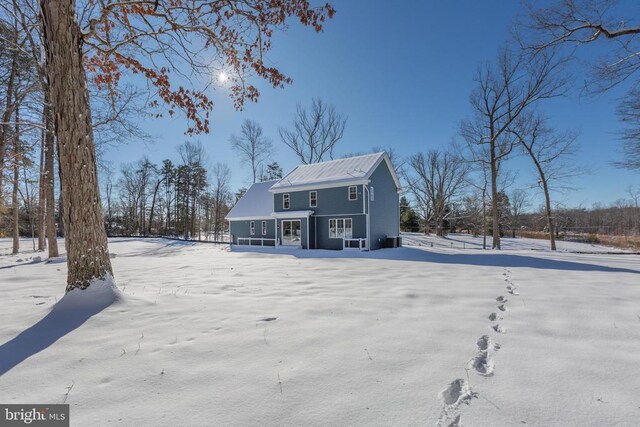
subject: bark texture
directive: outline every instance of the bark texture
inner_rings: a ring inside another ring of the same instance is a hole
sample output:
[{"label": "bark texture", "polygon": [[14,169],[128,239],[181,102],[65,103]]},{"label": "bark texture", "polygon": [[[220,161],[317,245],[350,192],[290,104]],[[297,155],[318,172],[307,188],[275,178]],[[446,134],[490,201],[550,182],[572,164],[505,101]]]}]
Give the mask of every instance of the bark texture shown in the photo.
[{"label": "bark texture", "polygon": [[[38,188],[39,192],[38,203],[38,251],[44,251],[46,245],[45,236],[45,227],[46,205],[45,190],[46,186],[45,177],[45,135],[46,131],[43,130],[42,133],[40,157],[39,178],[39,184]],[[43,111],[43,124],[46,119],[46,107]]]},{"label": "bark texture", "polygon": [[13,179],[12,202],[12,234],[13,238],[12,247],[12,254],[19,254],[19,201],[18,197],[19,185],[19,165],[20,153],[21,151],[19,138],[20,134],[19,129],[19,111],[16,109],[16,127],[13,139]]},{"label": "bark texture", "polygon": [[[48,96],[45,93],[45,125],[46,129],[45,134],[45,164],[44,168],[45,200],[46,209],[45,216],[48,253],[49,258],[58,257],[59,253],[57,241],[57,234],[55,218],[55,180],[54,169],[55,147],[53,124],[53,113]],[[48,87],[44,90],[48,91]]]},{"label": "bark texture", "polygon": [[100,198],[88,91],[83,63],[81,30],[75,18],[75,0],[40,0],[43,21],[49,93],[55,116],[55,126],[58,145],[62,196],[62,215],[65,231],[65,243],[68,269],[67,292],[77,288],[86,289],[92,279],[103,279],[112,272],[107,243],[102,206]]},{"label": "bark texture", "polygon": [[[6,90],[6,103],[2,118],[2,124],[0,124],[0,202],[2,199],[3,179],[4,173],[3,169],[5,164],[6,150],[9,131],[9,123],[13,110],[13,103],[14,84],[17,73],[18,64],[17,66],[18,49],[15,49],[12,59],[12,63]],[[17,36],[14,41],[17,45]]]}]

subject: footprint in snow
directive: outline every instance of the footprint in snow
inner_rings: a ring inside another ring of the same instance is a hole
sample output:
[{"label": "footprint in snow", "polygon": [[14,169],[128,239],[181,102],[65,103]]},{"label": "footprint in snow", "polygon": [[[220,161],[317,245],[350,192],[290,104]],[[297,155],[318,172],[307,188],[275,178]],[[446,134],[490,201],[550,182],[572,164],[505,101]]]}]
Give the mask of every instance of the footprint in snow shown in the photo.
[{"label": "footprint in snow", "polygon": [[505,304],[502,304],[497,307],[500,311],[507,311],[507,308]]},{"label": "footprint in snow", "polygon": [[500,349],[501,345],[497,343],[496,343],[487,335],[482,335],[477,341],[477,345],[479,350],[481,351],[496,350],[496,351]]},{"label": "footprint in snow", "polygon": [[460,414],[458,412],[459,405],[465,404],[469,405],[471,399],[477,397],[477,393],[473,392],[467,382],[463,379],[457,379],[450,383],[444,390],[439,393],[439,397],[443,404],[442,410],[438,421],[437,426],[442,427],[447,426],[460,427]]},{"label": "footprint in snow", "polygon": [[447,388],[440,392],[440,397],[446,409],[452,409],[464,403],[468,404],[471,399],[478,395],[474,392],[473,392],[467,382],[463,379],[458,378],[451,383]]},{"label": "footprint in snow", "polygon": [[495,321],[499,319],[499,318],[498,314],[494,312],[495,313],[491,313],[488,317],[490,321]]},{"label": "footprint in snow", "polygon": [[483,376],[492,376],[494,371],[494,364],[493,359],[489,356],[488,351],[480,351],[470,362],[471,367],[479,374]]},{"label": "footprint in snow", "polygon": [[503,334],[504,333],[506,333],[506,329],[499,324],[496,324],[491,327],[495,332]]},{"label": "footprint in snow", "polygon": [[508,301],[504,296],[500,296],[496,298],[496,301],[502,303],[506,303]]}]

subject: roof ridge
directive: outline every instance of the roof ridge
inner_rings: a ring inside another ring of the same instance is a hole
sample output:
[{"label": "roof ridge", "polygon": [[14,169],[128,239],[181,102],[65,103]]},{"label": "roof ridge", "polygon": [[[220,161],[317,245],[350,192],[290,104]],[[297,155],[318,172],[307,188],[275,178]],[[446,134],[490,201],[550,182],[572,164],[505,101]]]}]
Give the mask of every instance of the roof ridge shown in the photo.
[{"label": "roof ridge", "polygon": [[380,152],[372,153],[354,156],[328,160],[316,163],[301,164],[297,166],[296,167],[296,168],[300,167],[313,166],[340,161],[342,161],[371,156],[378,155],[386,154],[385,150]]}]

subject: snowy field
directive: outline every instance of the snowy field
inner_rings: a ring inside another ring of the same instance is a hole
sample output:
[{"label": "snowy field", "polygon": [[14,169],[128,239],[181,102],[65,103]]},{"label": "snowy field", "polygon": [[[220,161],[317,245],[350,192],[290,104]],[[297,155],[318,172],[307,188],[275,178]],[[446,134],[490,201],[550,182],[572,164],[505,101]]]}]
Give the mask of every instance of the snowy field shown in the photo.
[{"label": "snowy field", "polygon": [[113,267],[123,299],[89,318],[52,321],[45,317],[64,292],[66,265],[60,262],[46,263],[31,254],[8,255],[11,240],[0,239],[0,403],[70,403],[73,426],[132,425],[274,426],[278,425],[333,426],[461,425],[470,426],[638,426],[640,414],[640,255],[580,254],[571,252],[605,252],[612,249],[559,241],[561,253],[546,252],[547,242],[527,239],[505,239],[503,252],[478,250],[481,241],[468,236],[450,236],[447,240],[411,234],[403,239],[407,247],[369,252],[305,251],[268,248],[229,250],[224,246],[155,239],[112,239]]}]

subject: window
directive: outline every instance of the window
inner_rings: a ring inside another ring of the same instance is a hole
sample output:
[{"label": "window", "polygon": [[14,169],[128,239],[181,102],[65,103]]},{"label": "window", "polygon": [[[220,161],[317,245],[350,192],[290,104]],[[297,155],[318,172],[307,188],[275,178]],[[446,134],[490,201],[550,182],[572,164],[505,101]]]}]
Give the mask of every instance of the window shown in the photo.
[{"label": "window", "polygon": [[329,238],[334,238],[341,239],[345,238],[349,239],[352,238],[352,218],[346,218],[344,219],[329,219]]},{"label": "window", "polygon": [[255,223],[256,222],[252,221],[250,223],[250,235],[255,235]]},{"label": "window", "polygon": [[288,194],[283,194],[283,209],[289,209],[290,207],[290,195]]},{"label": "window", "polygon": [[310,207],[317,207],[317,191],[310,191],[309,196],[309,203]]},{"label": "window", "polygon": [[348,200],[353,201],[353,200],[357,200],[357,186],[349,186],[348,189]]},{"label": "window", "polygon": [[262,221],[261,225],[262,229],[262,236],[267,235],[267,221]]}]

